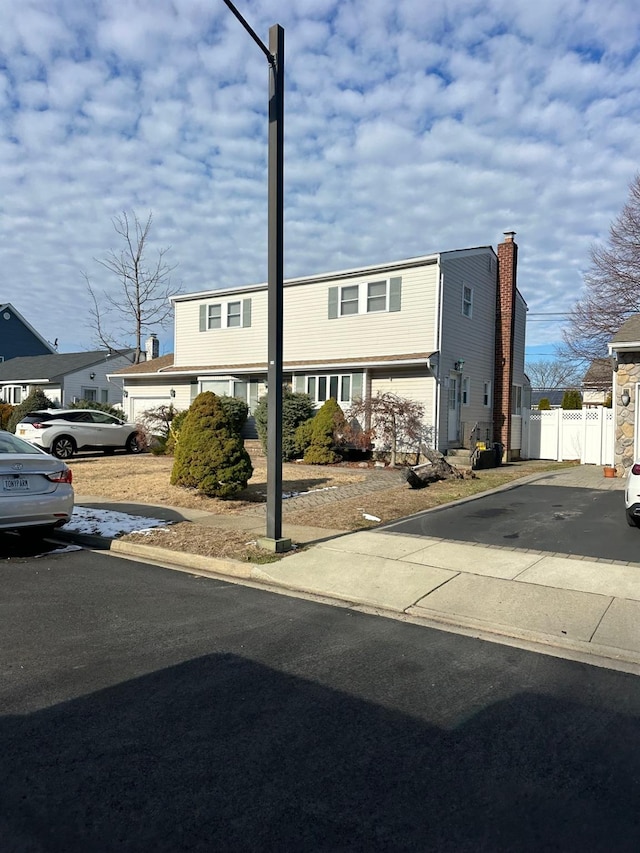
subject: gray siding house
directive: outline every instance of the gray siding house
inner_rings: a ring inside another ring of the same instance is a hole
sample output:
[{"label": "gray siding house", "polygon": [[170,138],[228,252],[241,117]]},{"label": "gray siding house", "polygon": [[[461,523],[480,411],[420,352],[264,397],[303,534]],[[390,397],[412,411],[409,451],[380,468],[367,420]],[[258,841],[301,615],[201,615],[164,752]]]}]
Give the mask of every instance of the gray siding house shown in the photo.
[{"label": "gray siding house", "polygon": [[75,353],[57,353],[27,357],[17,357],[0,364],[0,401],[17,405],[36,388],[40,388],[58,406],[65,407],[78,400],[87,400],[117,405],[122,404],[122,382],[108,379],[109,374],[131,363],[134,350],[118,355],[101,350]]}]

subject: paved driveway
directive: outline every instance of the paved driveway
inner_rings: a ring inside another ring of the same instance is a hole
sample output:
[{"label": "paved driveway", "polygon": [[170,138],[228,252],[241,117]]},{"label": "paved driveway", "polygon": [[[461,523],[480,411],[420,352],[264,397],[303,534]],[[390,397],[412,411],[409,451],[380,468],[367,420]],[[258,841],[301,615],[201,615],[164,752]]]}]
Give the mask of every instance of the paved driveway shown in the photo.
[{"label": "paved driveway", "polygon": [[625,517],[623,499],[624,480],[605,480],[599,466],[579,466],[535,481],[481,497],[472,501],[427,512],[378,528],[383,531],[426,536],[498,546],[502,546],[578,555],[628,562],[640,562],[640,530],[628,527]]}]

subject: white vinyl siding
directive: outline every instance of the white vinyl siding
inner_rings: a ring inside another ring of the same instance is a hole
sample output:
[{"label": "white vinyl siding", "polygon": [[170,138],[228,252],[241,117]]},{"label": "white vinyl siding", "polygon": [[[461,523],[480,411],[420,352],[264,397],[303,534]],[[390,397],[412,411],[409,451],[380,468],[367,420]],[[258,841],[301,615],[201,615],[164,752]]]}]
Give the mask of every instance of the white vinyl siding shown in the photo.
[{"label": "white vinyl siding", "polygon": [[[424,262],[414,266],[387,273],[389,311],[366,312],[366,285],[371,281],[381,281],[381,274],[354,276],[339,284],[330,278],[288,284],[284,286],[283,355],[285,362],[341,360],[382,356],[405,355],[408,351],[408,317],[411,324],[411,352],[431,352],[435,349],[436,331],[436,310],[439,268],[436,262]],[[209,296],[175,302],[175,366],[250,364],[267,364],[267,289],[251,290],[251,334],[193,334],[199,327],[199,311],[216,297]],[[339,317],[339,287],[359,286],[363,301],[363,313]],[[335,293],[336,319],[331,319],[331,294]],[[215,300],[223,304],[234,299],[226,294]]]}]

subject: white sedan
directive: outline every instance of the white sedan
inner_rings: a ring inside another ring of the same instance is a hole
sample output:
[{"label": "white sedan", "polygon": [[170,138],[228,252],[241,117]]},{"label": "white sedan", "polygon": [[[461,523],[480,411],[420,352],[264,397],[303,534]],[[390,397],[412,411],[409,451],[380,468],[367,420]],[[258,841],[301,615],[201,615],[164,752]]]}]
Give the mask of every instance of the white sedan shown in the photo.
[{"label": "white sedan", "polygon": [[629,471],[625,486],[625,506],[627,522],[631,526],[640,526],[640,462],[636,462]]},{"label": "white sedan", "polygon": [[0,530],[17,530],[26,529],[38,536],[44,535],[69,521],[73,512],[74,500],[71,471],[65,463],[53,458],[40,449],[8,432],[0,430]]}]

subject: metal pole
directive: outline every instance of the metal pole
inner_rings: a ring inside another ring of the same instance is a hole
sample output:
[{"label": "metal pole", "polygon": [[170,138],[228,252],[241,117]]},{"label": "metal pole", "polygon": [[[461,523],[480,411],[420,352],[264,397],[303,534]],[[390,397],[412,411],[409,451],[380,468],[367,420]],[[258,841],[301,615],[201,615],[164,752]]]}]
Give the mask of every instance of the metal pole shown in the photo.
[{"label": "metal pole", "polygon": [[277,552],[289,550],[291,542],[282,538],[282,414],[283,392],[283,324],[284,235],[284,184],[283,175],[284,155],[284,29],[277,23],[269,29],[269,52],[275,60],[269,67],[268,193],[268,379],[267,504],[267,526],[266,533],[269,546]]},{"label": "metal pole", "polygon": [[262,546],[278,552],[289,550],[291,546],[290,540],[282,538],[282,447],[283,357],[284,201],[283,165],[284,161],[284,29],[276,23],[269,29],[269,47],[267,48],[230,0],[223,0],[268,59],[269,67],[268,193],[268,362],[267,372],[268,394],[267,429],[267,511],[266,538],[259,540]]}]

